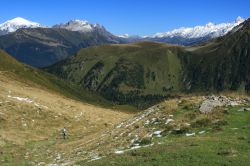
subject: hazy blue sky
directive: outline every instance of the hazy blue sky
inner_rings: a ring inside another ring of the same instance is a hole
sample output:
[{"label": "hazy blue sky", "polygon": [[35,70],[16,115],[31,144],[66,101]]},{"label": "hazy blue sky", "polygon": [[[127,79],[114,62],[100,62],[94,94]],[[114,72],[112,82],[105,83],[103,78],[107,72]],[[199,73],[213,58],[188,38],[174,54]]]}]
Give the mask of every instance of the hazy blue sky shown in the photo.
[{"label": "hazy blue sky", "polygon": [[34,21],[38,22],[44,25],[52,25],[56,23],[66,22],[71,19],[82,19],[87,20],[92,23],[99,23],[103,25],[111,32],[115,34],[122,34],[126,33],[143,35],[148,34],[152,34],[156,32],[162,32],[183,26],[187,27],[188,26],[203,25],[210,21],[216,23],[234,21],[237,16],[250,17],[250,0],[191,0],[187,1],[181,0],[2,0],[0,4],[0,23],[18,16]]}]

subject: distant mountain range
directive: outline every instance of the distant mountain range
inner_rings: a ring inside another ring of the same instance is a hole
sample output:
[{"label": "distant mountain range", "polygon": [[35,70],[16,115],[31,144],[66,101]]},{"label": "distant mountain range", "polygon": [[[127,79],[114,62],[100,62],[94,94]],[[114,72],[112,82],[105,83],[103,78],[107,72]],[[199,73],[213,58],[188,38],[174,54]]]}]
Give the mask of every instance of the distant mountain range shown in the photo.
[{"label": "distant mountain range", "polygon": [[87,21],[81,20],[72,20],[66,23],[56,25],[49,27],[18,17],[0,24],[0,49],[4,50],[20,61],[36,67],[46,67],[64,59],[74,54],[81,48],[97,45],[130,43],[144,41],[149,41],[169,43],[183,45],[192,45],[200,43],[216,37],[222,36],[230,32],[230,30],[244,21],[241,17],[238,17],[235,22],[230,23],[214,24],[210,23],[204,26],[197,26],[193,28],[182,28],[174,30],[170,32],[160,33],[147,37],[125,35],[118,36],[111,33],[105,29],[105,27],[99,24],[92,24]]},{"label": "distant mountain range", "polygon": [[81,48],[96,45],[106,44],[113,43],[124,43],[124,40],[112,34],[106,30],[103,26],[99,25],[93,25],[88,23],[84,21],[74,20],[69,22],[65,24],[56,25],[51,28],[46,27],[39,24],[28,21],[20,18],[17,18],[6,22],[0,26],[4,31],[5,35],[0,36],[0,48],[4,50],[10,54],[18,60],[24,63],[37,67],[43,67],[48,66],[66,58],[76,52]]},{"label": "distant mountain range", "polygon": [[[167,42],[168,39],[170,43],[174,42],[171,39],[194,39],[209,38],[213,38],[225,35],[235,27],[241,23],[245,20],[239,16],[234,22],[229,23],[225,23],[215,24],[211,22],[203,26],[187,27],[183,27],[166,32],[161,33],[157,33],[153,35],[144,36],[124,34],[125,35],[116,35],[118,37],[129,40],[129,41],[142,40],[158,41],[163,42]],[[45,27],[38,23],[30,21],[20,17],[18,17],[0,24],[0,33],[1,35],[10,33],[22,28],[41,28]],[[98,24],[92,24],[87,21],[83,20],[79,20],[71,20],[66,23],[57,24],[51,27],[52,28],[66,29],[72,31],[76,31],[84,33],[86,32],[90,32],[94,31],[98,29],[106,29],[102,25]],[[178,43],[172,43],[175,44],[180,44]]]},{"label": "distant mountain range", "polygon": [[183,28],[175,29],[173,30],[168,32],[162,33],[156,33],[156,34],[152,36],[158,38],[167,37],[175,37],[192,38],[197,38],[209,36],[214,37],[212,38],[222,36],[226,34],[230,31],[236,26],[245,21],[246,20],[240,17],[236,17],[238,18],[233,22],[229,23],[225,23],[215,24],[211,22],[210,22],[204,26],[197,26],[189,28],[181,27]]},{"label": "distant mountain range", "polygon": [[119,37],[123,38],[130,42],[141,41],[146,41],[144,40],[150,41],[161,42],[174,44],[187,45],[191,45],[206,41],[207,40],[218,37],[226,35],[229,32],[236,26],[245,21],[246,20],[240,17],[237,17],[235,21],[230,23],[223,23],[217,24],[211,23],[211,22],[203,26],[187,27],[178,28],[171,31],[161,33],[157,33],[153,35],[149,36],[140,36],[124,34],[125,35],[119,35]]}]

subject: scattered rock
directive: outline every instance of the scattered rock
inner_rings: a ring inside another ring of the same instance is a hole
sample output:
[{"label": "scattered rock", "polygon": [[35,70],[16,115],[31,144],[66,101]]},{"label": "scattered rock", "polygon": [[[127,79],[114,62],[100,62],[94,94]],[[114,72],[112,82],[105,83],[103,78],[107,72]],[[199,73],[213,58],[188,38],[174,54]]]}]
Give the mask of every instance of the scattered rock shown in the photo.
[{"label": "scattered rock", "polygon": [[145,125],[149,125],[150,124],[150,120],[145,120],[147,121],[143,124]]},{"label": "scattered rock", "polygon": [[228,105],[232,106],[236,106],[240,104],[234,101],[231,101]]},{"label": "scattered rock", "polygon": [[195,136],[195,133],[187,133],[184,135],[189,136]]},{"label": "scattered rock", "polygon": [[115,151],[115,154],[123,154],[125,152],[122,150],[119,150]]},{"label": "scattered rock", "polygon": [[223,106],[224,104],[221,102],[217,100],[213,100],[209,99],[204,101],[203,102],[200,107],[199,111],[202,113],[208,114],[206,113],[211,113],[215,107],[219,106]]},{"label": "scattered rock", "polygon": [[240,112],[244,112],[246,110],[243,108],[241,108],[236,111]]},{"label": "scattered rock", "polygon": [[200,134],[203,134],[207,131],[199,131],[201,132],[197,132]]},{"label": "scattered rock", "polygon": [[237,155],[237,151],[233,149],[228,149],[230,150],[223,150],[217,153],[218,155],[227,156],[236,156]]},{"label": "scattered rock", "polygon": [[47,164],[44,162],[40,162],[39,161],[38,166],[45,166]]},{"label": "scattered rock", "polygon": [[250,108],[241,108],[236,111],[241,112],[250,111]]},{"label": "scattered rock", "polygon": [[161,137],[161,135],[162,131],[155,131],[154,133],[153,131],[153,136],[160,137]]},{"label": "scattered rock", "polygon": [[165,123],[166,125],[169,124],[169,123],[175,121],[172,119],[167,119],[167,121]]},{"label": "scattered rock", "polygon": [[228,106],[236,106],[246,102],[246,99],[235,98],[235,99],[229,97],[223,96],[217,96],[211,95],[213,96],[209,96],[205,98],[201,105],[199,111],[202,113],[206,113],[204,114],[211,113],[215,107]]}]

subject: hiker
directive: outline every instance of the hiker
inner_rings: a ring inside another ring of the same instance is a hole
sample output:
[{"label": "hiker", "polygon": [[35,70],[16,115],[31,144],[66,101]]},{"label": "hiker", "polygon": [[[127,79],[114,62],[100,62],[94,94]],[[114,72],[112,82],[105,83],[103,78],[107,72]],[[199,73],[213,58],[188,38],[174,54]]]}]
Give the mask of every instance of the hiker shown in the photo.
[{"label": "hiker", "polygon": [[65,127],[60,131],[62,131],[63,139],[66,139],[67,135],[67,131]]}]

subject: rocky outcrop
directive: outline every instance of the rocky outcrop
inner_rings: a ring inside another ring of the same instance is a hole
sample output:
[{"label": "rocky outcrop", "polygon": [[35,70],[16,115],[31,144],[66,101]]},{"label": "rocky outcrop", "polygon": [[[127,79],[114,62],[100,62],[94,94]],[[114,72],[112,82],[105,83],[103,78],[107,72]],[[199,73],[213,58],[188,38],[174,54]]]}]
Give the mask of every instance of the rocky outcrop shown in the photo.
[{"label": "rocky outcrop", "polygon": [[212,112],[215,107],[230,106],[236,106],[241,104],[244,103],[248,102],[249,99],[232,98],[231,97],[221,96],[216,96],[212,95],[212,96],[205,97],[204,101],[202,102],[200,107],[199,110],[200,112],[205,114],[210,113]]}]

